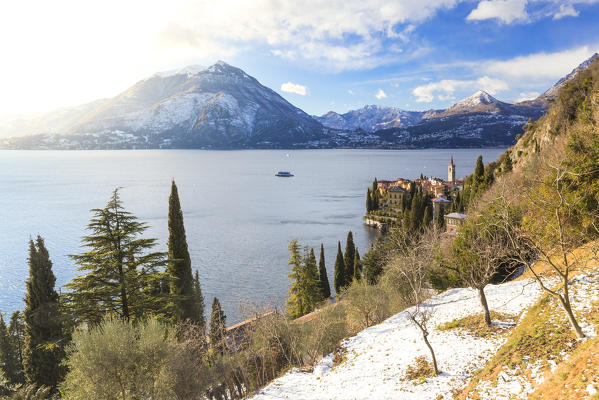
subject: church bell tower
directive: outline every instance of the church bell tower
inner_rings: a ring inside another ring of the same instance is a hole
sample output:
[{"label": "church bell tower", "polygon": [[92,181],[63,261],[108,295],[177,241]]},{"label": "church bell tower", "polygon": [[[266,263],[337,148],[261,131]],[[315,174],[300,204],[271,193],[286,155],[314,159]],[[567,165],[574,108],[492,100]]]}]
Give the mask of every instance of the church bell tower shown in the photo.
[{"label": "church bell tower", "polygon": [[453,156],[451,156],[450,162],[448,166],[448,181],[452,183],[455,182],[455,167],[453,159]]}]

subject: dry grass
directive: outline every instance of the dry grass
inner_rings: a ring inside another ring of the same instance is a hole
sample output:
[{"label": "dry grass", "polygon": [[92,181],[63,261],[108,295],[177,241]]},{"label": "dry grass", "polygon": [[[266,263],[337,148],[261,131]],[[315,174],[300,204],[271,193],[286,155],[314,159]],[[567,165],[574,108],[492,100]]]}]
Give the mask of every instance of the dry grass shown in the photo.
[{"label": "dry grass", "polygon": [[408,366],[404,378],[405,380],[414,381],[417,383],[422,383],[426,382],[426,378],[434,376],[434,371],[433,364],[424,356],[419,356],[414,360],[414,364]]},{"label": "dry grass", "polygon": [[[599,399],[599,338],[596,337],[580,346],[571,356],[568,360],[560,365],[554,372],[547,376],[545,382],[538,387],[535,392],[528,397],[531,399],[546,400],[577,399]],[[592,397],[587,390],[590,384],[598,392]]]},{"label": "dry grass", "polygon": [[441,331],[456,329],[468,333],[477,337],[486,337],[500,333],[503,333],[508,331],[516,325],[518,317],[514,315],[492,311],[491,312],[491,318],[493,322],[492,326],[487,326],[484,322],[484,317],[482,313],[467,316],[463,318],[454,320],[438,325],[437,329]]}]

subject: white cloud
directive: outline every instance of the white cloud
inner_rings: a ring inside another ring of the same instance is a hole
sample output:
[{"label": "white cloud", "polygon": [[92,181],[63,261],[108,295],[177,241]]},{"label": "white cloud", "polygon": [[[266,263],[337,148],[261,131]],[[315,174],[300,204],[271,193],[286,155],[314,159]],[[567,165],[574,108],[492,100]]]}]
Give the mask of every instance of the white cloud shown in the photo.
[{"label": "white cloud", "polygon": [[387,95],[383,90],[379,88],[376,94],[375,95],[376,98],[380,100],[387,97]]},{"label": "white cloud", "polygon": [[354,93],[350,88],[347,92],[349,93],[347,94],[354,95]]},{"label": "white cloud", "polygon": [[281,85],[281,91],[289,93],[292,93],[304,96],[307,94],[307,87],[302,85],[297,84],[290,82],[286,82]]},{"label": "white cloud", "polygon": [[553,16],[553,20],[555,20],[563,18],[568,16],[577,17],[580,13],[574,8],[572,4],[561,4],[559,9]]},{"label": "white cloud", "polygon": [[558,79],[564,76],[595,52],[587,46],[583,46],[576,48],[550,53],[541,52],[500,61],[492,60],[481,63],[479,68],[492,76],[497,76],[503,79],[533,82],[545,81],[548,79]]},{"label": "white cloud", "polygon": [[169,21],[161,35],[161,40],[171,46],[183,46],[193,48],[209,47],[208,43],[218,43],[224,46],[265,45],[274,55],[295,61],[299,60],[337,70],[348,69],[366,69],[398,61],[419,54],[416,49],[424,46],[419,45],[395,47],[391,57],[387,57],[390,47],[382,44],[386,39],[398,39],[405,43],[410,42],[416,28],[419,24],[435,15],[439,10],[453,8],[460,0],[409,0],[403,1],[373,0],[362,2],[339,0],[306,0],[302,2],[271,0],[221,0],[216,4],[210,1],[178,0],[176,10],[169,15]]},{"label": "white cloud", "polygon": [[414,88],[412,92],[418,102],[423,102],[430,103],[436,98],[441,101],[451,100],[455,99],[454,93],[457,91],[472,90],[470,91],[483,90],[493,95],[508,89],[508,85],[503,80],[491,78],[487,76],[484,76],[474,80],[442,80],[437,82],[433,82]]},{"label": "white cloud", "polygon": [[479,2],[476,9],[472,10],[466,19],[469,20],[479,20],[496,19],[503,23],[508,24],[519,21],[526,21],[528,18],[526,7],[527,0],[487,0]]}]

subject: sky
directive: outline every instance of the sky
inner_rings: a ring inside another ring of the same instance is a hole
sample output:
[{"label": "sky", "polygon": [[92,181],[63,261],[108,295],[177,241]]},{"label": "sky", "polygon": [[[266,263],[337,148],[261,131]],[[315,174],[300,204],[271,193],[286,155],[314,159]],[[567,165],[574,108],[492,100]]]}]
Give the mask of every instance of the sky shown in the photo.
[{"label": "sky", "polygon": [[221,60],[242,69],[308,113],[320,115],[332,110],[342,112],[373,104],[416,110],[445,108],[480,89],[504,101],[512,102],[536,97],[599,49],[599,0],[305,0],[301,1],[281,0],[107,0],[99,1],[77,0],[7,0],[0,5],[0,89],[0,116],[46,111],[114,96],[153,73],[193,65],[209,65]]}]

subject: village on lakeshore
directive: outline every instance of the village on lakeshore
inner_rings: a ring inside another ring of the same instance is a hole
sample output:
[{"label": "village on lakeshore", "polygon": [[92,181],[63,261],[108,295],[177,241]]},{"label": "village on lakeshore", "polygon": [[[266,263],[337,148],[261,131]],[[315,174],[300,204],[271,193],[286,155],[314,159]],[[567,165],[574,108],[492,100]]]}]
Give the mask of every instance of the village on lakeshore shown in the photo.
[{"label": "village on lakeshore", "polygon": [[460,213],[459,196],[463,188],[463,180],[456,179],[456,167],[452,156],[448,165],[448,175],[447,180],[437,177],[426,177],[421,174],[420,178],[412,180],[404,178],[398,178],[394,180],[374,180],[372,190],[368,188],[367,199],[367,213],[364,217],[366,225],[372,226],[385,231],[390,223],[397,223],[402,216],[410,206],[410,202],[416,192],[430,200],[430,204],[425,205],[424,212],[426,216],[426,207],[430,207],[432,221],[439,221],[438,226],[444,226],[448,235],[455,235],[458,228],[466,218],[466,214]]}]

